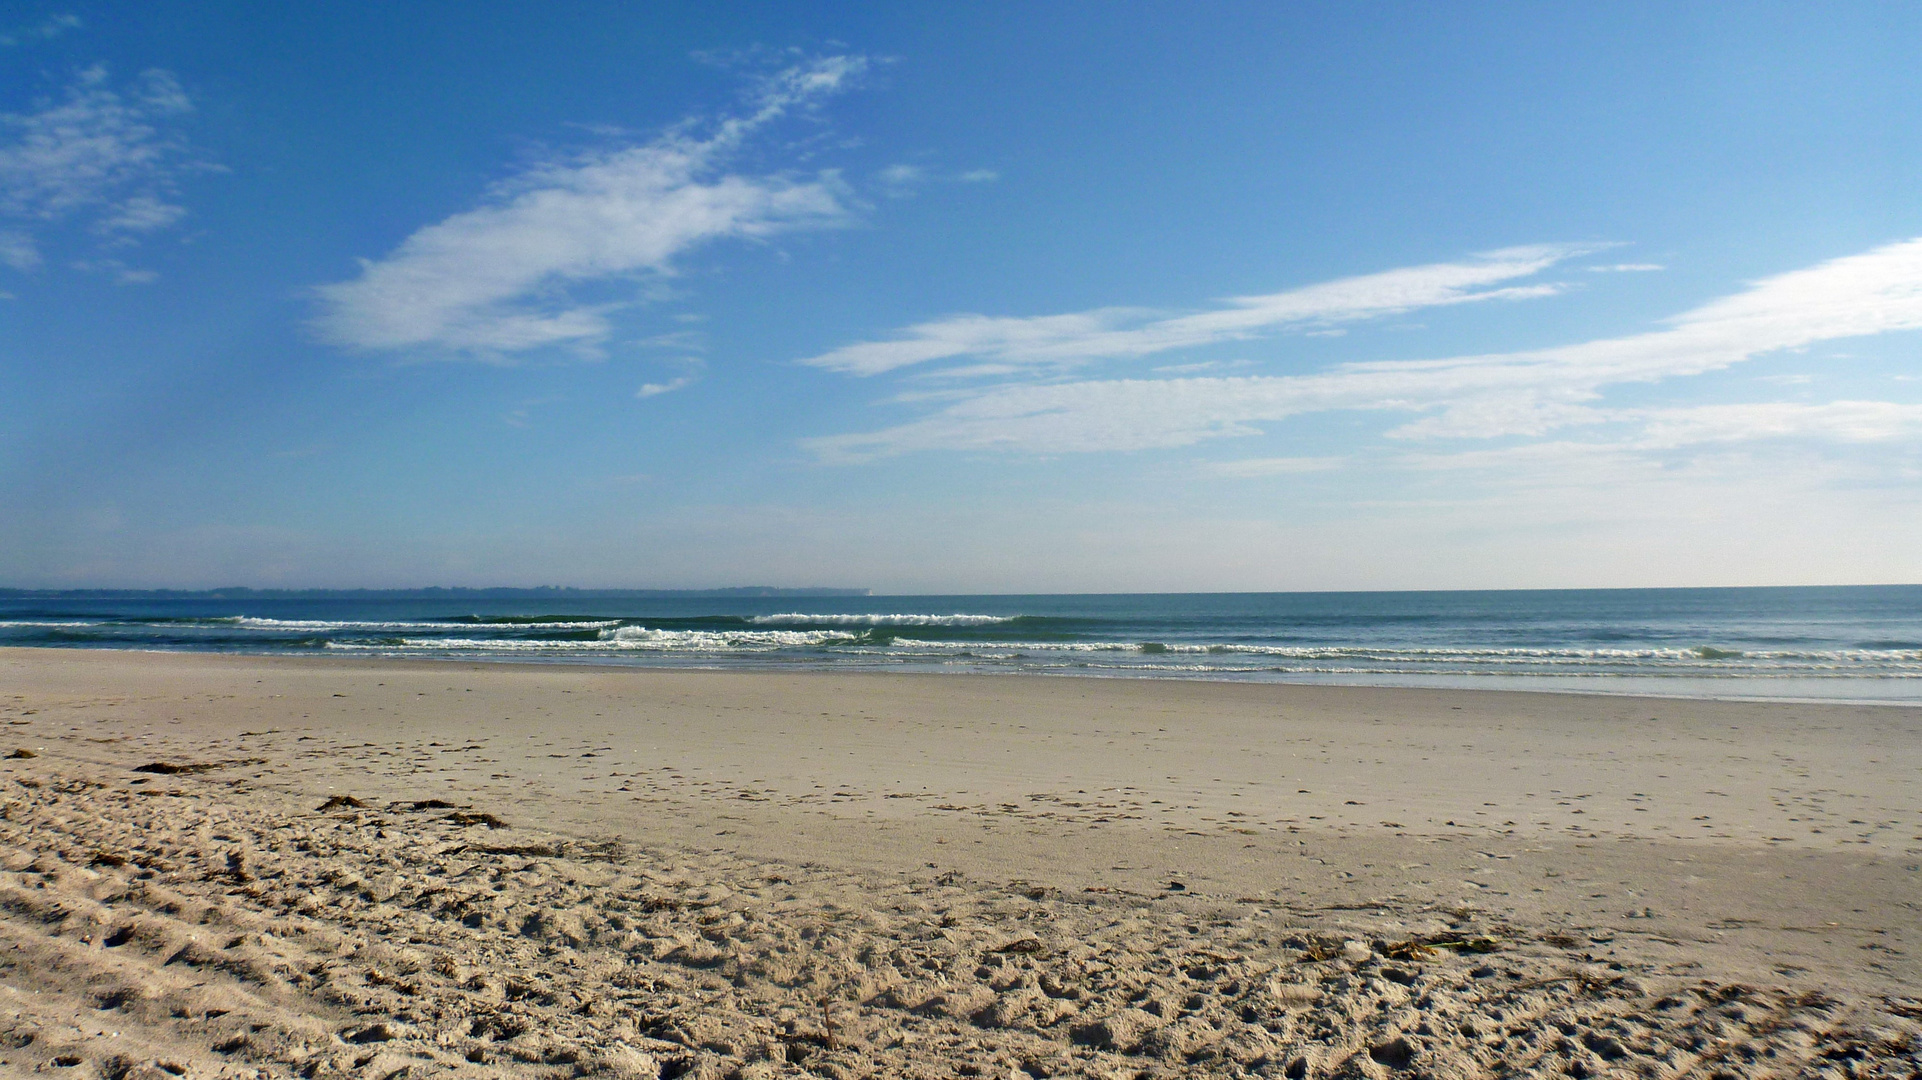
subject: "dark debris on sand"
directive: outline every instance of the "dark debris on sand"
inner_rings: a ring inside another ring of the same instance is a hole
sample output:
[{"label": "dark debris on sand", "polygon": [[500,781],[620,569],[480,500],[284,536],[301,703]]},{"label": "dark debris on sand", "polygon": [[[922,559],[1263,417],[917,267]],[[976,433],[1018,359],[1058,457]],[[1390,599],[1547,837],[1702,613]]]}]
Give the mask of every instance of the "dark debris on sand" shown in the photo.
[{"label": "dark debris on sand", "polygon": [[[1380,909],[1366,916],[1311,913],[1187,894],[1175,899],[1063,892],[956,878],[877,880],[815,867],[773,866],[715,852],[666,852],[521,830],[492,845],[473,843],[467,824],[506,825],[464,809],[383,830],[383,813],[316,815],[210,784],[201,798],[139,799],[110,773],[67,768],[0,783],[0,981],[22,992],[0,999],[0,1071],[95,1077],[606,1077],[768,1080],[778,1077],[1283,1077],[1664,1076],[1910,1078],[1922,1067],[1922,1002],[1847,1000],[1836,989],[1713,982],[1686,968],[1594,963],[1546,938],[1579,933],[1480,924],[1467,912]],[[322,809],[366,809],[350,796],[334,796]]]}]

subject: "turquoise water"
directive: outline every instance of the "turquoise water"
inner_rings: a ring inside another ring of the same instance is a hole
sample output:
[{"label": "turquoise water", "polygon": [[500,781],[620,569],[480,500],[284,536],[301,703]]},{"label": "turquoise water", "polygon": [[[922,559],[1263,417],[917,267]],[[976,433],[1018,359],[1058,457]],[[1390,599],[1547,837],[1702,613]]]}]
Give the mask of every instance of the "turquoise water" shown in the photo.
[{"label": "turquoise water", "polygon": [[307,595],[299,598],[52,594],[0,596],[0,645],[534,661],[678,667],[992,672],[1557,690],[1691,696],[1922,703],[1922,586],[1362,593],[916,596],[603,596],[578,592],[490,597],[413,594]]}]

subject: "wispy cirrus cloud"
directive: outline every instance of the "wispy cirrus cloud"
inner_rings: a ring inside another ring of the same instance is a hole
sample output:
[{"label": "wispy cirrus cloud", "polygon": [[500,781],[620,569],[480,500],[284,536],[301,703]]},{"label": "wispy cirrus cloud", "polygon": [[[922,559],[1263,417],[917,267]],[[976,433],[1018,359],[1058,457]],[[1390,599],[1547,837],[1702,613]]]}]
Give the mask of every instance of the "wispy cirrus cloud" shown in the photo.
[{"label": "wispy cirrus cloud", "polygon": [[[991,450],[1050,453],[1178,447],[1220,437],[1258,434],[1261,425],[1321,411],[1360,410],[1416,414],[1389,434],[1399,439],[1540,437],[1566,427],[1638,420],[1662,431],[1658,417],[1607,410],[1595,404],[1606,388],[1707,373],[1771,352],[1830,340],[1922,328],[1922,240],[1911,240],[1779,275],[1669,320],[1665,330],[1547,349],[1431,360],[1349,364],[1299,376],[1084,380],[1043,384],[1017,382],[985,387],[925,417],[879,431],[817,438],[806,444],[825,459],[854,461],[924,450]],[[1716,414],[1721,431],[1742,426],[1764,434],[1789,411]],[[1668,430],[1706,435],[1714,425],[1674,415]],[[1835,415],[1867,424],[1866,403],[1837,403]]]},{"label": "wispy cirrus cloud", "polygon": [[1796,440],[1862,445],[1895,444],[1922,446],[1922,404],[1848,400],[1823,403],[1765,402],[1615,410],[1606,415],[1624,427],[1623,437],[1545,440],[1487,449],[1402,453],[1388,459],[1390,464],[1429,471],[1547,469],[1575,470],[1598,462],[1639,462],[1641,467],[1659,469],[1662,451]]},{"label": "wispy cirrus cloud", "polygon": [[580,285],[670,276],[678,256],[717,240],[762,238],[786,231],[839,225],[849,216],[841,185],[832,173],[803,177],[730,173],[726,166],[748,137],[777,118],[806,108],[851,85],[867,67],[860,56],[830,56],[795,64],[762,81],[746,112],[709,124],[683,123],[647,143],[605,149],[535,166],[495,186],[481,205],[414,232],[385,258],[363,261],[358,277],[316,289],[323,308],[312,324],[324,339],[350,347],[446,357],[497,358],[556,345],[594,353],[614,331],[609,314],[632,301],[590,302],[576,298]]},{"label": "wispy cirrus cloud", "polygon": [[999,179],[999,173],[990,169],[975,169],[953,174],[934,171],[924,166],[910,163],[894,163],[880,170],[876,175],[883,193],[891,197],[900,198],[912,195],[918,186],[938,182],[969,184],[991,183]]},{"label": "wispy cirrus cloud", "polygon": [[1251,338],[1288,328],[1320,328],[1435,306],[1552,295],[1561,287],[1551,283],[1501,288],[1491,286],[1533,275],[1591,248],[1573,245],[1544,245],[1495,251],[1466,261],[1413,267],[1337,280],[1271,294],[1231,298],[1214,310],[1173,316],[1138,308],[1113,307],[1059,315],[1008,317],[961,314],[910,326],[894,339],[851,344],[800,362],[864,377],[941,360],[963,359],[975,362],[962,373],[999,373],[1013,368],[1077,364],[1099,359],[1128,358]]},{"label": "wispy cirrus cloud", "polygon": [[29,270],[38,266],[42,261],[41,256],[30,234],[23,231],[10,231],[0,231],[0,263],[17,270]]},{"label": "wispy cirrus cloud", "polygon": [[1340,468],[1346,459],[1335,457],[1292,456],[1242,459],[1206,463],[1202,470],[1211,475],[1236,478],[1245,478],[1290,475],[1330,471]]},{"label": "wispy cirrus cloud", "polygon": [[635,396],[640,399],[645,399],[676,391],[691,385],[698,379],[694,375],[684,375],[659,383],[646,383],[640,387]]},{"label": "wispy cirrus cloud", "polygon": [[884,190],[893,195],[902,195],[907,193],[907,189],[925,182],[928,178],[927,170],[922,166],[905,163],[897,163],[884,168],[876,175]]},{"label": "wispy cirrus cloud", "polygon": [[1922,404],[1856,400],[1820,403],[1763,402],[1627,411],[1617,415],[1642,423],[1642,431],[1631,445],[1648,449],[1761,439],[1811,438],[1850,443],[1875,443],[1922,439]]},{"label": "wispy cirrus cloud", "polygon": [[111,207],[109,212],[95,223],[95,232],[111,236],[152,232],[173,225],[186,215],[186,207],[166,202],[149,193],[130,197]]},{"label": "wispy cirrus cloud", "polygon": [[82,27],[83,23],[79,17],[70,13],[56,13],[48,16],[37,22],[0,31],[0,47],[12,47],[36,41],[50,40]]},{"label": "wispy cirrus cloud", "polygon": [[189,159],[187,142],[175,125],[194,105],[171,73],[150,69],[125,86],[113,86],[106,68],[97,64],[77,74],[61,96],[40,102],[29,112],[0,114],[0,217],[12,223],[0,230],[0,263],[25,271],[42,262],[37,233],[67,219],[90,220],[91,231],[108,247],[126,247],[142,236],[178,223],[187,211],[174,200],[181,172],[198,166]]}]

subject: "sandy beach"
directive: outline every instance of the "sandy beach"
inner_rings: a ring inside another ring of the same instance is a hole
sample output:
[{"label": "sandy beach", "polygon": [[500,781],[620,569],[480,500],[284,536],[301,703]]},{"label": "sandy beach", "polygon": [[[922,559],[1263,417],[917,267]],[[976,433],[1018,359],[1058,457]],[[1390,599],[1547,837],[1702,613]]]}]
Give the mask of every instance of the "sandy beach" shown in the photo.
[{"label": "sandy beach", "polygon": [[1072,678],[729,672],[15,649],[0,656],[0,974],[0,1072],[89,1077],[558,1076],[1914,1076],[1922,1056],[1922,710],[1897,707]]}]

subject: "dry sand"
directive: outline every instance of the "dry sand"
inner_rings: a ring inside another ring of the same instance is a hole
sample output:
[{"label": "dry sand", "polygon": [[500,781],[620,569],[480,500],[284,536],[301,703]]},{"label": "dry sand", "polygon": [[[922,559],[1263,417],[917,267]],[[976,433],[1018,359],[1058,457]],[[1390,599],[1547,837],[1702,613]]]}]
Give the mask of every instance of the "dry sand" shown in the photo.
[{"label": "dry sand", "polygon": [[591,1075],[632,1076],[1917,1076],[1922,1068],[1922,709],[1546,695],[1003,677],[724,673],[0,649],[0,756],[0,813],[0,1071],[81,1077]]}]

